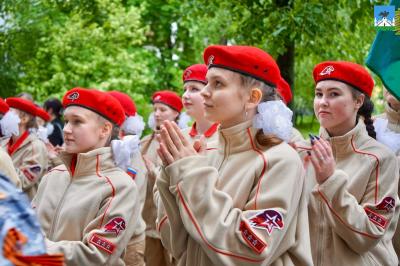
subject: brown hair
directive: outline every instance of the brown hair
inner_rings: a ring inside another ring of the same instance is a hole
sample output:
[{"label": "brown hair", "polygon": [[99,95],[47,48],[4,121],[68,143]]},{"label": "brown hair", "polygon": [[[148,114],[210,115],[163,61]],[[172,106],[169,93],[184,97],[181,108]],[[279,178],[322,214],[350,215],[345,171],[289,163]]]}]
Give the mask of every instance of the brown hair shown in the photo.
[{"label": "brown hair", "polygon": [[96,114],[98,118],[98,121],[103,124],[103,123],[110,122],[112,125],[111,135],[110,136],[107,142],[106,141],[106,146],[110,146],[111,141],[114,140],[119,139],[119,134],[120,128],[116,125],[103,117],[97,114]]},{"label": "brown hair", "polygon": [[38,127],[37,120],[36,122],[36,117],[28,113],[21,110],[18,110],[21,117],[26,116],[28,117],[28,121],[25,126],[26,128],[26,130],[33,129],[31,128],[37,129]]},{"label": "brown hair", "polygon": [[[376,139],[376,134],[372,118],[371,118],[374,107],[373,103],[368,96],[364,94],[365,96],[363,104],[360,108],[357,113],[357,121],[359,118],[359,116],[362,116],[369,136],[375,139]],[[363,93],[350,86],[351,88],[352,95],[353,99],[355,99],[359,97]]]},{"label": "brown hair", "polygon": [[[261,102],[273,101],[274,100],[279,100],[280,98],[277,93],[276,88],[269,85],[263,82],[248,76],[245,76],[239,73],[243,87],[247,89],[254,88],[259,88],[262,92],[262,97]],[[269,148],[279,144],[283,142],[282,139],[273,134],[264,134],[262,129],[259,129],[256,134],[256,139],[259,144],[264,147]]]}]

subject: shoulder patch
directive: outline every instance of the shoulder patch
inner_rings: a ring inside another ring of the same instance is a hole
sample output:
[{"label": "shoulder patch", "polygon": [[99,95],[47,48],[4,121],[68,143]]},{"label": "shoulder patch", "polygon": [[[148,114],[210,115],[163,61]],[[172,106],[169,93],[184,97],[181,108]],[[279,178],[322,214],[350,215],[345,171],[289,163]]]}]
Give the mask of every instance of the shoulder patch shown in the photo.
[{"label": "shoulder patch", "polygon": [[275,228],[276,229],[281,230],[284,228],[284,224],[283,217],[281,213],[273,209],[266,209],[257,213],[253,216],[249,218],[249,222],[250,226],[255,228],[262,229],[267,231],[268,235],[271,235]]},{"label": "shoulder patch", "polygon": [[370,221],[377,225],[378,226],[384,229],[385,229],[388,223],[388,220],[383,216],[373,211],[368,208],[366,208],[364,209]]},{"label": "shoulder patch", "polygon": [[125,220],[121,217],[116,217],[111,220],[104,226],[105,230],[105,232],[112,232],[116,234],[117,237],[121,231],[125,230],[126,226]]},{"label": "shoulder patch", "polygon": [[105,251],[110,254],[112,254],[113,253],[115,249],[115,245],[109,241],[104,238],[101,237],[96,234],[93,234],[89,241],[91,243],[97,247]]},{"label": "shoulder patch", "polygon": [[379,210],[383,210],[388,212],[392,212],[395,206],[395,199],[389,196],[387,197],[385,197],[380,203],[376,205],[376,209]]},{"label": "shoulder patch", "polygon": [[127,169],[127,173],[133,180],[135,179],[137,174],[137,170],[133,169],[135,168],[128,167]]},{"label": "shoulder patch", "polygon": [[240,229],[243,238],[250,247],[252,249],[259,254],[267,247],[267,244],[258,237],[244,221],[241,221],[239,231]]}]

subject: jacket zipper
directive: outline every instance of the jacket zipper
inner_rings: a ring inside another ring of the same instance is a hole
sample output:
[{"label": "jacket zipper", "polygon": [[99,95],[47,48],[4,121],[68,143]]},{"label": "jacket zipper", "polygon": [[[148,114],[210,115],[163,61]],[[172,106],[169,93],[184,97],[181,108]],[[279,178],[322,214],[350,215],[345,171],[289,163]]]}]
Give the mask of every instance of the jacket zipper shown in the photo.
[{"label": "jacket zipper", "polygon": [[320,200],[318,205],[319,207],[320,218],[317,238],[317,261],[316,265],[322,265],[323,251],[324,233],[324,219],[323,212],[322,203]]},{"label": "jacket zipper", "polygon": [[222,161],[221,162],[221,163],[218,168],[218,172],[220,172],[222,168],[223,164],[224,164],[227,157],[227,153],[228,145],[227,141],[224,135],[222,133],[222,136],[224,140],[225,144],[224,145],[224,156]]},{"label": "jacket zipper", "polygon": [[56,211],[54,215],[54,218],[52,223],[50,232],[49,237],[50,241],[51,240],[53,239],[54,229],[55,231],[55,226],[58,222],[58,218],[60,210],[64,202],[65,198],[66,195],[69,188],[72,183],[72,178],[64,192],[60,201],[56,209]]}]

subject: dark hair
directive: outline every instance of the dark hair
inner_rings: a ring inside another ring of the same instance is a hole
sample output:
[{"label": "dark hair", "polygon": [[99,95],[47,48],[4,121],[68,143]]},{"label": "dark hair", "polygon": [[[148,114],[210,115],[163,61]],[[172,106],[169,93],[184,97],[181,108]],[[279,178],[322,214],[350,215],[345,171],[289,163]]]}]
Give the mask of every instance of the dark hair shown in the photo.
[{"label": "dark hair", "polygon": [[35,116],[34,116],[30,114],[20,110],[20,114],[23,116],[27,116],[28,117],[28,121],[26,125],[26,129],[33,129],[31,128],[37,129],[38,127],[37,121]]},{"label": "dark hair", "polygon": [[[363,117],[366,128],[367,131],[369,136],[375,139],[376,139],[376,134],[371,116],[374,109],[374,105],[373,103],[368,96],[364,94],[365,96],[363,104],[360,108],[357,113],[357,119],[361,116]],[[363,93],[356,89],[352,87],[352,93],[353,99],[355,99],[361,95]]]},{"label": "dark hair", "polygon": [[[262,97],[261,102],[273,101],[274,100],[279,100],[280,98],[277,93],[276,88],[269,85],[252,77],[239,74],[241,79],[242,85],[246,88],[259,88],[262,92]],[[265,147],[269,148],[279,144],[283,142],[283,140],[273,134],[264,134],[262,129],[259,129],[256,134],[256,139],[259,144]]]},{"label": "dark hair", "polygon": [[45,101],[43,105],[44,108],[48,113],[49,109],[52,109],[54,115],[59,119],[61,118],[62,110],[62,104],[60,100],[56,98],[49,98],[49,99]]}]

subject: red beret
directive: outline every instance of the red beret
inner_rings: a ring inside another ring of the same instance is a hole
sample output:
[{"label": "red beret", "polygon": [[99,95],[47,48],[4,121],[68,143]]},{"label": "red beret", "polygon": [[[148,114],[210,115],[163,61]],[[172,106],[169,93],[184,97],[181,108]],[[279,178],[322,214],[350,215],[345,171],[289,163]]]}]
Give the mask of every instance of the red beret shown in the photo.
[{"label": "red beret", "polygon": [[216,45],[207,47],[204,52],[204,61],[208,66],[208,68],[215,67],[219,67],[243,74],[254,78],[276,87],[280,78],[280,70],[274,59],[267,53],[259,48],[248,46],[218,46]]},{"label": "red beret", "polygon": [[118,91],[109,91],[108,93],[116,99],[117,99],[123,108],[126,116],[135,116],[137,111],[135,104],[132,98],[128,95],[122,92]]},{"label": "red beret", "polygon": [[70,106],[79,106],[90,110],[100,115],[119,126],[125,121],[125,116],[124,111],[120,103],[113,97],[107,93],[94,89],[77,88],[73,88],[64,95],[62,102],[64,109]]},{"label": "red beret", "polygon": [[39,107],[37,107],[37,116],[41,118],[42,119],[47,122],[50,121],[51,117],[50,116],[43,108]]},{"label": "red beret", "polygon": [[183,105],[180,97],[179,96],[179,95],[172,91],[165,90],[163,91],[159,91],[154,93],[152,98],[152,102],[155,103],[162,103],[169,106],[170,107],[179,112],[181,112]]},{"label": "red beret", "polygon": [[313,76],[316,84],[320,81],[327,80],[333,80],[340,81],[349,85],[371,97],[372,91],[374,86],[374,82],[371,76],[367,70],[362,66],[351,62],[341,61],[325,61],[316,65],[313,72]]},{"label": "red beret", "polygon": [[16,97],[11,97],[6,99],[6,102],[10,108],[14,108],[23,111],[32,115],[35,116],[37,115],[37,109],[36,105],[32,102],[28,100],[22,98]]},{"label": "red beret", "polygon": [[207,84],[206,73],[207,75],[207,66],[204,64],[197,64],[190,66],[183,71],[182,79],[184,83],[190,81],[195,81],[200,82],[204,84]]},{"label": "red beret", "polygon": [[0,99],[0,114],[4,114],[8,112],[9,108],[9,107],[5,101],[1,98]]},{"label": "red beret", "polygon": [[277,87],[277,90],[279,94],[283,100],[286,104],[290,103],[292,99],[292,94],[291,89],[288,83],[281,77]]}]

